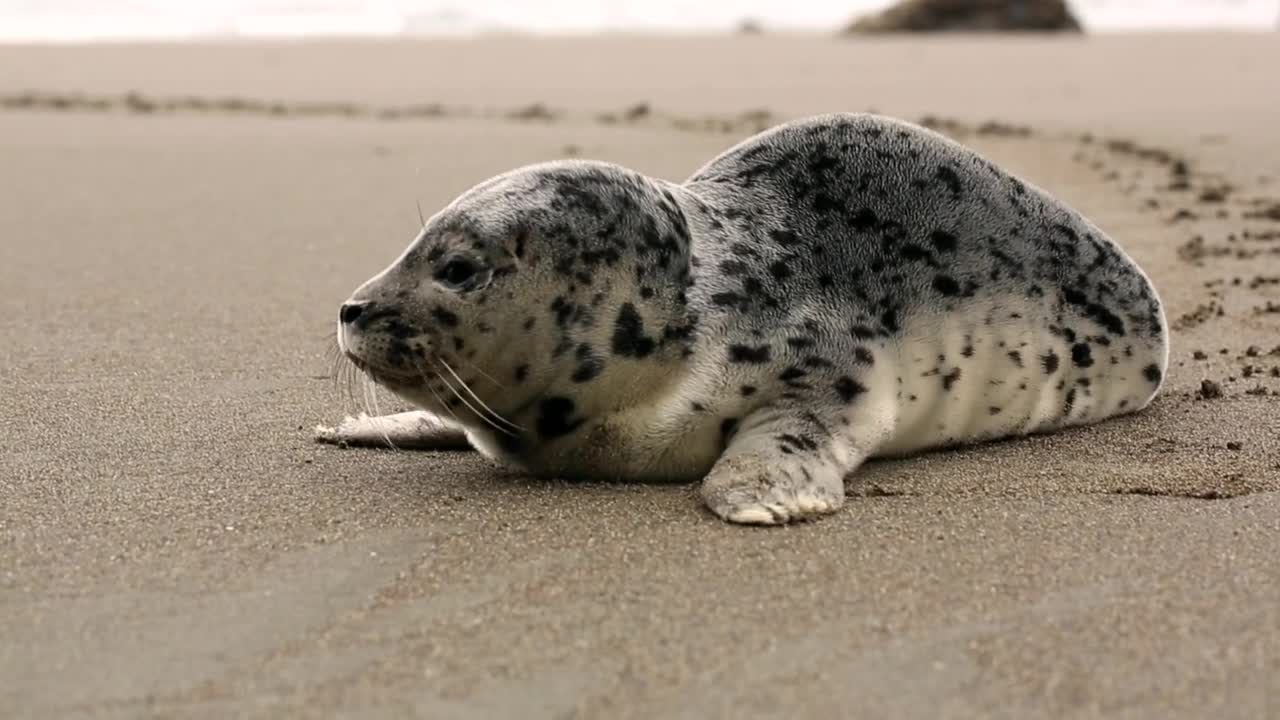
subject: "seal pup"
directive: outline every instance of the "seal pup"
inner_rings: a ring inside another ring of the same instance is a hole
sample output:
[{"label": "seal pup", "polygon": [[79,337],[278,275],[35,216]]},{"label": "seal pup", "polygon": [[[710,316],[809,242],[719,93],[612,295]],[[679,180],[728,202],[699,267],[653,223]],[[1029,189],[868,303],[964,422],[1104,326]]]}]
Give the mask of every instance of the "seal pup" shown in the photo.
[{"label": "seal pup", "polygon": [[1156,394],[1167,368],[1168,336],[1162,305],[1148,278],[1106,234],[1064,204],[942,135],[902,121],[865,114],[832,114],[784,124],[736,144],[679,185],[603,162],[563,161],[524,167],[480,183],[431,218],[398,260],[357,289],[339,311],[338,340],[342,352],[375,381],[422,410],[383,418],[353,417],[315,433],[320,441],[446,447],[468,444],[499,463],[540,475],[630,481],[701,481],[701,495],[712,512],[730,522],[776,524],[832,512],[845,502],[844,479],[868,458],[1059,429],[1142,409]]}]

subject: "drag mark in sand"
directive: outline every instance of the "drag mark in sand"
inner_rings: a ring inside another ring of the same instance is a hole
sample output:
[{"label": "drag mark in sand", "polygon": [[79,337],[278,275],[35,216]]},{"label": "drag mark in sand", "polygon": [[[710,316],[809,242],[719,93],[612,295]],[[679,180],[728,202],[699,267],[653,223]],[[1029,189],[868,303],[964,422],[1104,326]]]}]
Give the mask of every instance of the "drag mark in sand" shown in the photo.
[{"label": "drag mark in sand", "polygon": [[[600,111],[577,114],[538,102],[508,108],[476,107],[435,102],[400,105],[379,105],[340,101],[300,101],[270,100],[244,97],[154,96],[134,91],[119,94],[95,95],[82,93],[29,90],[0,96],[0,110],[15,112],[38,111],[89,113],[123,113],[139,115],[193,114],[240,115],[284,119],[325,117],[385,121],[472,119],[526,123],[547,123],[566,122],[604,126],[645,126],[700,133],[745,135],[761,132],[786,118],[766,108],[751,108],[736,113],[692,115],[659,112],[648,102],[640,101],[616,111]],[[1030,138],[1037,135],[1030,127],[994,120],[973,124],[935,115],[925,115],[914,121],[919,125],[958,139],[967,136],[1019,138]]]},{"label": "drag mark in sand", "polygon": [[729,133],[752,133],[761,131],[778,121],[770,110],[755,109],[732,115],[689,116],[657,113],[648,103],[639,102],[620,110],[578,116],[537,102],[509,108],[485,108],[437,103],[397,105],[376,105],[337,101],[286,101],[237,97],[151,96],[136,91],[115,95],[29,91],[0,96],[0,111],[45,111],[150,115],[187,113],[192,114],[243,115],[277,118],[307,118],[326,117],[383,121],[434,120],[463,118],[518,122],[552,123],[562,121],[601,125],[649,124],[688,132]]}]

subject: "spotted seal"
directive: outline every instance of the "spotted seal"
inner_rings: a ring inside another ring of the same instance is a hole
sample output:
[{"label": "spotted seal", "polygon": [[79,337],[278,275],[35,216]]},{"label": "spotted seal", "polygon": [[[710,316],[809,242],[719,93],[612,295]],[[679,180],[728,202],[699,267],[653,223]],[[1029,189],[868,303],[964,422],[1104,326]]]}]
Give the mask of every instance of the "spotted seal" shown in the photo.
[{"label": "spotted seal", "polygon": [[375,381],[422,410],[376,419],[362,416],[316,432],[321,441],[442,447],[469,445],[498,462],[539,475],[635,481],[701,481],[701,495],[713,513],[731,522],[775,524],[835,511],[845,501],[844,481],[866,458],[1059,429],[1141,409],[1153,399],[1167,370],[1167,323],[1151,281],[1105,233],[1063,203],[938,133],[901,121],[865,114],[833,114],[783,124],[730,148],[679,185],[603,162],[565,161],[528,166],[480,183],[430,219],[402,255],[341,305],[338,337],[342,352]]}]

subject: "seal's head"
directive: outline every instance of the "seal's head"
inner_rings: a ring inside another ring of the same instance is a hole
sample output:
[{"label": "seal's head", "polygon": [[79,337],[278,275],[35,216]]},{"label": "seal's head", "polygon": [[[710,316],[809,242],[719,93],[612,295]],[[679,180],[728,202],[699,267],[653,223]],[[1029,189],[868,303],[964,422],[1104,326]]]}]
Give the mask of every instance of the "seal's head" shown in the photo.
[{"label": "seal's head", "polygon": [[[391,266],[362,285],[341,308],[338,332],[340,349],[377,382],[421,407],[479,421],[482,407],[510,415],[558,383],[585,385],[604,374],[611,356],[657,357],[665,328],[678,334],[689,270],[689,231],[674,186],[607,163],[575,161],[533,165],[478,184],[428,221],[420,234]],[[646,323],[657,323],[655,334]]]}]

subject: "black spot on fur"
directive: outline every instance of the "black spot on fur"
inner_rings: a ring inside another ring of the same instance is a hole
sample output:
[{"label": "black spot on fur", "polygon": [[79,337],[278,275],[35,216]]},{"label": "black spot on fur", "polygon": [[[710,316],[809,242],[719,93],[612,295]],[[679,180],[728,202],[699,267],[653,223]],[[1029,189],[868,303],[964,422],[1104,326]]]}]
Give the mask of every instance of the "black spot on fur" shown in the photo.
[{"label": "black spot on fur", "polygon": [[813,196],[812,205],[814,211],[820,215],[827,214],[840,209],[841,205],[838,199],[822,192],[818,192]]},{"label": "black spot on fur", "polygon": [[1162,374],[1158,366],[1154,364],[1150,364],[1144,368],[1143,373],[1144,377],[1150,382],[1154,384],[1160,382]]},{"label": "black spot on fur", "polygon": [[740,387],[740,394],[744,397],[748,397],[752,395],[757,392],[757,387],[749,385],[744,385]]},{"label": "black spot on fur", "polygon": [[961,292],[961,288],[955,279],[945,275],[938,275],[934,277],[932,285],[936,291],[945,296],[958,296]]},{"label": "black spot on fur", "polygon": [[521,364],[514,369],[514,380],[518,383],[523,383],[527,378],[529,367],[527,364]]},{"label": "black spot on fur", "polygon": [[1023,362],[1022,357],[1020,352],[1016,350],[1010,351],[1007,354],[1011,361],[1019,368],[1023,367]]},{"label": "black spot on fur", "polygon": [[712,302],[719,306],[726,306],[736,308],[744,312],[749,308],[750,302],[749,298],[745,295],[734,292],[720,292],[712,295]]},{"label": "black spot on fur", "polygon": [[796,234],[788,230],[773,230],[768,234],[775,242],[784,247],[791,247],[799,244],[800,240]]},{"label": "black spot on fur", "polygon": [[862,364],[870,365],[874,364],[874,355],[866,348],[859,346],[854,351],[855,361]]},{"label": "black spot on fur", "polygon": [[1045,373],[1050,375],[1056,372],[1059,366],[1059,357],[1052,351],[1050,351],[1041,357],[1041,363]]},{"label": "black spot on fur", "polygon": [[612,338],[612,349],[614,353],[626,357],[644,358],[651,354],[655,347],[655,341],[644,334],[643,321],[634,305],[626,302],[620,309],[614,325],[614,330]]},{"label": "black spot on fur", "polygon": [[950,372],[943,375],[941,379],[942,381],[943,389],[949,391],[957,380],[961,377],[961,371],[959,368],[955,368]]},{"label": "black spot on fur", "polygon": [[801,379],[807,376],[807,372],[803,369],[798,367],[789,367],[779,375],[779,379],[790,387],[800,389],[807,389],[810,387],[807,383],[801,382]]},{"label": "black spot on fur", "polygon": [[881,321],[886,330],[890,333],[895,333],[900,330],[896,309],[890,308],[884,311],[881,316]]},{"label": "black spot on fur", "polygon": [[939,230],[935,230],[930,234],[929,239],[931,243],[938,251],[945,252],[950,252],[955,250],[957,246],[957,240],[955,236],[947,232]]},{"label": "black spot on fur", "polygon": [[1123,321],[1104,306],[1095,302],[1089,302],[1086,296],[1079,290],[1075,288],[1066,288],[1063,292],[1063,297],[1067,302],[1080,308],[1085,316],[1095,321],[1109,332],[1116,335],[1125,335],[1125,329]]},{"label": "black spot on fur", "polygon": [[769,345],[755,346],[751,346],[735,344],[729,346],[729,358],[731,362],[738,363],[759,364],[768,362],[771,354]]},{"label": "black spot on fur", "polygon": [[557,296],[550,305],[550,309],[555,313],[557,324],[561,326],[566,326],[574,310],[574,305],[562,296]]},{"label": "black spot on fur", "polygon": [[855,213],[850,220],[850,225],[855,231],[864,232],[868,231],[876,227],[879,221],[874,212],[866,208],[862,208]]},{"label": "black spot on fur", "polygon": [[836,391],[844,402],[852,402],[859,395],[866,392],[866,387],[860,383],[847,376],[842,376],[836,380],[833,386]]},{"label": "black spot on fur", "polygon": [[900,247],[899,252],[900,257],[906,262],[919,261],[932,263],[933,257],[931,253],[922,246],[912,243],[906,243]]},{"label": "black spot on fur", "polygon": [[947,165],[940,165],[936,172],[936,178],[945,184],[950,192],[954,195],[958,197],[962,194],[963,188],[960,178],[956,172]]},{"label": "black spot on fur", "polygon": [[578,383],[590,381],[599,375],[604,367],[604,360],[592,350],[590,346],[584,343],[578,346],[577,351],[578,365],[571,377],[573,381]]},{"label": "black spot on fur", "polygon": [[774,279],[778,281],[783,281],[791,275],[791,271],[785,261],[780,260],[774,262],[769,266],[769,270]]},{"label": "black spot on fur", "polygon": [[543,399],[539,406],[539,416],[536,422],[536,428],[539,435],[546,439],[558,438],[573,432],[581,426],[584,420],[572,418],[576,406],[570,398],[556,396]]},{"label": "black spot on fur", "polygon": [[1053,224],[1051,228],[1063,234],[1071,243],[1079,243],[1079,238],[1075,231],[1066,225],[1060,224]]},{"label": "black spot on fur", "polygon": [[1094,362],[1089,345],[1082,343],[1078,343],[1072,346],[1072,358],[1073,362],[1077,367],[1084,368],[1092,366]]}]

